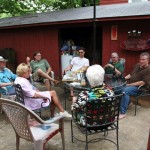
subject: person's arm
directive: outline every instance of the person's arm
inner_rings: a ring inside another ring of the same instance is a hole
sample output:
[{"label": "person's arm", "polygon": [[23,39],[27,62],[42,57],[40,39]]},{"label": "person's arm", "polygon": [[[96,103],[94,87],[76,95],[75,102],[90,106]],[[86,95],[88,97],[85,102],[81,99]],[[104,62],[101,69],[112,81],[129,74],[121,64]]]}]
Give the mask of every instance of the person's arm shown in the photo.
[{"label": "person's arm", "polygon": [[46,73],[49,74],[50,74],[52,70],[50,66],[49,68],[48,68]]},{"label": "person's arm", "polygon": [[30,57],[26,57],[26,61],[29,66],[30,66]]},{"label": "person's arm", "polygon": [[0,83],[0,87],[4,87],[13,85],[15,83],[11,82],[8,82],[10,83]]},{"label": "person's arm", "polygon": [[131,76],[129,73],[126,77],[125,75],[125,79],[128,80],[132,77]]},{"label": "person's arm", "polygon": [[73,65],[71,63],[64,71],[65,73],[70,70],[72,69]]},{"label": "person's arm", "polygon": [[37,93],[35,93],[33,97],[36,98],[42,98],[44,96],[42,96]]},{"label": "person's arm", "polygon": [[30,68],[31,72],[32,72],[31,62],[29,61],[31,61],[30,57],[27,56],[26,59],[27,64]]},{"label": "person's arm", "polygon": [[46,59],[43,59],[43,60],[45,64],[46,69],[47,71],[45,72],[49,75],[50,74],[52,70],[50,65]]},{"label": "person's arm", "polygon": [[145,82],[143,81],[139,81],[132,83],[126,85],[129,86],[141,86],[145,85]]}]

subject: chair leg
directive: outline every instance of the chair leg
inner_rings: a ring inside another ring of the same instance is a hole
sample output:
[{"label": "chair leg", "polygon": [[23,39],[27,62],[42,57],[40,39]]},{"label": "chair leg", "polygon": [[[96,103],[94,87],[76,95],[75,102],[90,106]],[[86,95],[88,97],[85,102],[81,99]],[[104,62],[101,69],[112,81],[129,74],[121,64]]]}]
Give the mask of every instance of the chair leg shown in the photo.
[{"label": "chair leg", "polygon": [[35,141],[34,144],[34,150],[44,150],[44,148],[43,141]]},{"label": "chair leg", "polygon": [[64,120],[62,119],[60,120],[59,121],[59,126],[61,135],[62,143],[63,150],[65,150],[65,143],[64,130]]},{"label": "chair leg", "polygon": [[118,135],[118,126],[116,130],[116,134],[117,138],[116,136],[117,140],[117,150],[119,150],[119,146]]},{"label": "chair leg", "polygon": [[71,122],[71,134],[72,144],[74,142],[73,139],[73,130],[72,119]]},{"label": "chair leg", "polygon": [[20,141],[20,137],[16,134],[16,150],[19,150]]},{"label": "chair leg", "polygon": [[65,96],[65,111],[66,109],[66,96],[67,92],[66,94],[67,90],[65,86],[64,88]]},{"label": "chair leg", "polygon": [[64,132],[64,128],[62,128],[61,133],[62,144],[63,150],[65,150],[65,143]]},{"label": "chair leg", "polygon": [[136,111],[138,103],[138,97],[135,97],[135,117],[136,115]]},{"label": "chair leg", "polygon": [[86,130],[86,141],[85,150],[88,150],[88,138],[87,131],[87,127]]}]

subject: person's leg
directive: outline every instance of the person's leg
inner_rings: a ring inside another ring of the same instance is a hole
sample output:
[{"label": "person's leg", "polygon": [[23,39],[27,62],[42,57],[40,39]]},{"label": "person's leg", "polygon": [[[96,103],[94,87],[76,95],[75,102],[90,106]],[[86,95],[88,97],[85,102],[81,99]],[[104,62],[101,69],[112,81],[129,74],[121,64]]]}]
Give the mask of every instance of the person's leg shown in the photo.
[{"label": "person's leg", "polygon": [[51,97],[52,97],[52,101],[56,106],[58,108],[60,112],[64,112],[64,110],[60,102],[59,101],[58,97],[55,91],[50,91]]},{"label": "person's leg", "polygon": [[47,79],[49,79],[49,80],[54,82],[54,84],[58,84],[60,82],[52,78],[46,73],[44,72],[40,69],[37,70],[38,75]]},{"label": "person's leg", "polygon": [[52,102],[53,104],[54,102],[54,104],[59,110],[61,115],[64,115],[64,117],[68,117],[71,118],[72,117],[68,112],[64,110],[61,104],[55,91],[50,91],[51,96],[52,100],[51,98]]},{"label": "person's leg", "polygon": [[47,89],[49,92],[51,89],[51,85],[49,80],[47,79],[45,79],[44,82]]},{"label": "person's leg", "polygon": [[137,94],[139,90],[138,91],[138,87],[134,86],[126,86],[123,90],[123,91],[125,95],[122,97],[120,107],[120,112],[121,114],[120,119],[124,118],[126,115],[125,116],[129,103],[131,94],[132,95],[133,95]]}]

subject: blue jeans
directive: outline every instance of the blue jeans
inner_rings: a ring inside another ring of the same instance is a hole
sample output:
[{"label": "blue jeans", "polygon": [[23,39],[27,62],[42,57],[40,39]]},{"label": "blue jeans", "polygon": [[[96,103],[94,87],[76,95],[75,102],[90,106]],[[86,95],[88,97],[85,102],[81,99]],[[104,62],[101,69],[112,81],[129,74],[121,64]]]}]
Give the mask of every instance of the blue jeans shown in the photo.
[{"label": "blue jeans", "polygon": [[123,88],[123,91],[125,94],[122,98],[121,100],[120,109],[121,114],[125,114],[127,110],[129,104],[130,98],[130,96],[138,94],[139,91],[138,86],[127,86]]}]

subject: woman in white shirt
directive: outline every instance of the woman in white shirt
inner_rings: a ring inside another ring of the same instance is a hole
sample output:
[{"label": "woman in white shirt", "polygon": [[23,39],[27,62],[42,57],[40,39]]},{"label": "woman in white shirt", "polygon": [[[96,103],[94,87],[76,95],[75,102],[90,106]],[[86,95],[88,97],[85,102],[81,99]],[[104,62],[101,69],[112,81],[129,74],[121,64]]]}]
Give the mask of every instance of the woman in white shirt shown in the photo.
[{"label": "woman in white shirt", "polygon": [[[32,110],[36,109],[41,108],[41,103],[43,102],[47,102],[45,103],[44,103],[44,107],[51,105],[51,107],[55,106],[59,109],[61,116],[62,114],[66,117],[71,117],[71,116],[68,112],[64,111],[64,110],[60,103],[57,95],[55,91],[39,91],[33,87],[33,85],[29,82],[28,78],[29,78],[31,72],[30,68],[27,64],[23,63],[21,63],[17,68],[17,70],[16,71],[18,76],[15,81],[15,84],[20,84],[22,88],[24,96],[32,97],[30,98],[24,97],[25,105],[27,107],[31,109]],[[47,98],[51,99],[50,100],[50,103],[48,99],[46,99]],[[53,116],[54,116],[54,114],[50,114]],[[44,99],[43,98],[43,97],[47,97]]]}]

